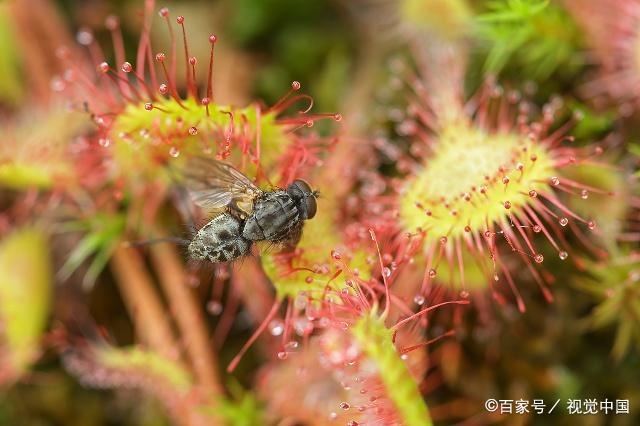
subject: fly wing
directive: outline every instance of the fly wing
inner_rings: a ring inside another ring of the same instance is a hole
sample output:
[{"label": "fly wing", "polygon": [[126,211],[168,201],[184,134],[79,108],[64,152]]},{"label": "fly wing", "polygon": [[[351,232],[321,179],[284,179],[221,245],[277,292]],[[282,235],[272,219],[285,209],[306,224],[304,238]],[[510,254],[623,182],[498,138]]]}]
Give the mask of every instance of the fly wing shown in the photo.
[{"label": "fly wing", "polygon": [[263,192],[243,174],[229,164],[213,159],[201,157],[194,157],[189,159],[182,173],[192,201],[199,206],[206,210],[217,210],[232,206],[252,204],[253,200]]}]

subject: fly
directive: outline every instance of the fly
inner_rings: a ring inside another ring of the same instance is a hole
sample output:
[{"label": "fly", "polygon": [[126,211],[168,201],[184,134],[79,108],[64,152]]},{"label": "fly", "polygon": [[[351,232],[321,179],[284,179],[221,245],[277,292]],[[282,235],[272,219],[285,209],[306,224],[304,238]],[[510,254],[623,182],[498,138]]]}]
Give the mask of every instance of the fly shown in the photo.
[{"label": "fly", "polygon": [[190,159],[184,172],[185,183],[192,201],[206,211],[214,213],[214,217],[198,231],[188,245],[189,256],[197,260],[205,260],[215,263],[232,261],[249,253],[253,244],[262,241],[267,241],[289,248],[295,247],[301,238],[304,221],[313,218],[316,213],[318,192],[313,190],[305,180],[295,179],[286,189],[263,191],[242,173],[230,165],[221,161],[200,157]]}]

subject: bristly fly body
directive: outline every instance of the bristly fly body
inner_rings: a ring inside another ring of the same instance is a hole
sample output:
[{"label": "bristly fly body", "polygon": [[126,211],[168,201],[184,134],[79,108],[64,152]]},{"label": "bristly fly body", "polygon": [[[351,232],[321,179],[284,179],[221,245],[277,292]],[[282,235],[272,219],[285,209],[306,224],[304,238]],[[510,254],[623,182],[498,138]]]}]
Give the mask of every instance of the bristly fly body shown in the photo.
[{"label": "bristly fly body", "polygon": [[232,261],[249,253],[253,244],[262,241],[267,241],[292,249],[301,238],[304,221],[314,217],[317,209],[316,201],[318,193],[312,190],[308,183],[299,179],[292,182],[287,188],[264,191],[259,188],[247,177],[229,164],[217,160],[200,157],[194,157],[189,160],[183,172],[184,182],[193,202],[208,212],[213,212],[213,218],[197,231],[187,248],[189,256],[193,259],[219,263]]}]

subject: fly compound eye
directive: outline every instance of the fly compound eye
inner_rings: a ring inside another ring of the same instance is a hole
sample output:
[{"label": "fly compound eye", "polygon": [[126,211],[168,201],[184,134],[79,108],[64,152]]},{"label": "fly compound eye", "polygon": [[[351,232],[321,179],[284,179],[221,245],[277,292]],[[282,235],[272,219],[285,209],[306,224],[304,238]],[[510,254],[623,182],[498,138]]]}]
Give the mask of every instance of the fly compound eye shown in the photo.
[{"label": "fly compound eye", "polygon": [[317,204],[315,196],[311,192],[305,199],[307,218],[308,219],[310,219],[314,217],[317,211]]},{"label": "fly compound eye", "polygon": [[309,184],[305,181],[301,179],[297,179],[290,185],[301,191],[304,195],[308,195],[312,193],[312,190]]},{"label": "fly compound eye", "polygon": [[288,194],[298,203],[299,208],[303,209],[303,219],[309,219],[315,216],[317,210],[316,197],[316,193],[311,188],[309,184],[305,181],[300,179],[296,179],[291,183],[287,189]]}]

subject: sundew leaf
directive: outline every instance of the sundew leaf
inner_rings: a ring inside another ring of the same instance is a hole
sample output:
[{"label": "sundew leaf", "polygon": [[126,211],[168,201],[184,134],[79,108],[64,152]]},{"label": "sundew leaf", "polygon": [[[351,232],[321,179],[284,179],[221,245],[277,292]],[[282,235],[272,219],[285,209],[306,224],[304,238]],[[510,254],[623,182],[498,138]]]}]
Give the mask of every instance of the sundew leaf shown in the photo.
[{"label": "sundew leaf", "polygon": [[[583,164],[579,167],[567,167],[565,171],[565,177],[597,189],[603,192],[593,191],[585,191],[584,197],[568,197],[567,204],[577,214],[595,221],[600,231],[598,238],[612,254],[618,250],[618,242],[625,225],[625,218],[632,209],[629,189],[625,187],[625,177],[623,172],[614,168],[606,168],[599,165]],[[605,155],[603,159],[609,160],[612,164],[615,163],[615,157]]]},{"label": "sundew leaf", "polygon": [[[201,155],[204,148],[209,149],[223,137],[230,137],[232,145],[243,140],[255,140],[259,130],[261,143],[260,165],[265,169],[276,164],[294,139],[288,134],[289,127],[278,124],[277,113],[273,111],[265,111],[256,103],[243,108],[214,104],[209,105],[209,113],[193,99],[189,98],[182,101],[184,108],[173,99],[166,99],[155,103],[153,111],[146,111],[142,105],[130,104],[118,115],[108,135],[108,139],[112,142],[116,173],[121,174],[131,181],[139,179],[161,178],[166,179],[168,183],[174,183],[175,174],[169,174],[159,159],[173,157],[170,164],[179,169],[190,155]],[[187,138],[169,138],[168,135],[181,132],[183,127],[196,127],[198,133]],[[246,126],[235,125],[233,134],[230,133],[230,112],[236,117],[241,117]],[[171,147],[176,149],[175,154],[171,154]],[[163,140],[161,145],[153,141]],[[176,127],[175,123],[184,123]]]},{"label": "sundew leaf", "polygon": [[[156,391],[166,387],[173,393],[177,395],[187,395],[192,389],[194,385],[194,379],[191,373],[175,362],[151,350],[133,346],[124,348],[102,345],[93,346],[92,357],[95,364],[125,381],[127,377],[134,379],[143,377],[155,384],[149,391]],[[262,411],[256,398],[253,394],[242,389],[239,384],[233,382],[229,384],[230,397],[221,397],[216,399],[215,407],[203,405],[197,409],[202,413],[223,420],[225,425],[248,426],[264,424]],[[105,376],[106,383],[101,383],[110,387],[122,385],[120,379],[109,382],[108,372]],[[80,374],[91,376],[92,371],[85,371]]]},{"label": "sundew leaf", "polygon": [[384,325],[384,320],[374,312],[369,315],[365,315],[351,327],[351,332],[368,359],[374,363],[377,368],[388,398],[394,403],[402,423],[409,426],[414,425],[428,426],[433,424],[426,404],[420,392],[416,383],[392,342],[393,331]]},{"label": "sundew leaf", "polygon": [[136,347],[124,348],[119,348],[106,346],[97,348],[95,355],[95,359],[98,364],[107,368],[124,372],[128,371],[135,372],[144,376],[147,376],[155,380],[160,380],[170,386],[172,390],[183,393],[188,391],[193,384],[192,375],[177,363],[153,351]]},{"label": "sundew leaf", "polygon": [[[63,186],[71,184],[79,177],[74,174],[75,168],[68,151],[71,140],[89,127],[88,119],[82,113],[71,113],[59,107],[46,112],[32,111],[4,125],[0,142],[0,186],[20,190],[31,188],[47,189],[53,186]],[[38,125],[34,126],[35,121]]]},{"label": "sundew leaf", "polygon": [[[45,234],[38,227],[20,229],[7,236],[0,244],[0,320],[3,330],[0,340],[0,355],[3,368],[7,369],[9,380],[16,379],[27,370],[38,355],[40,339],[46,328],[51,299],[52,271],[49,248]],[[0,380],[8,378],[1,375]]]},{"label": "sundew leaf", "polygon": [[[635,144],[637,145],[629,145],[628,150],[634,155],[640,157],[640,144]],[[634,176],[639,177],[640,177],[640,170],[639,170],[635,172]]]},{"label": "sundew leaf", "polygon": [[47,188],[51,186],[52,182],[51,176],[45,171],[38,167],[24,163],[15,163],[11,164],[0,164],[0,185],[15,189],[22,189],[31,187],[42,188]]},{"label": "sundew leaf", "polygon": [[[313,274],[314,266],[329,262],[332,250],[341,248],[343,244],[336,230],[335,219],[335,213],[330,210],[332,206],[330,188],[323,192],[322,201],[318,206],[318,213],[313,219],[306,222],[302,237],[297,247],[303,251],[303,255],[296,259],[295,267],[297,271],[291,271],[286,268],[279,267],[274,253],[266,252],[262,259],[264,271],[274,284],[279,299],[294,298],[302,292],[314,297],[323,294],[330,278],[336,271],[332,271],[325,274]],[[348,263],[351,270],[358,269],[360,278],[364,280],[369,279],[369,268],[366,262],[366,254],[360,250],[356,250]],[[331,281],[331,285],[340,290],[347,287],[344,278]],[[308,277],[315,277],[311,283],[304,281]]]},{"label": "sundew leaf", "polygon": [[9,2],[2,2],[0,5],[0,74],[2,77],[0,80],[0,101],[8,103],[12,105],[17,105],[22,99],[24,95],[23,81],[19,69],[18,49],[16,47],[15,38],[12,29],[11,15],[8,11],[9,6]]}]

